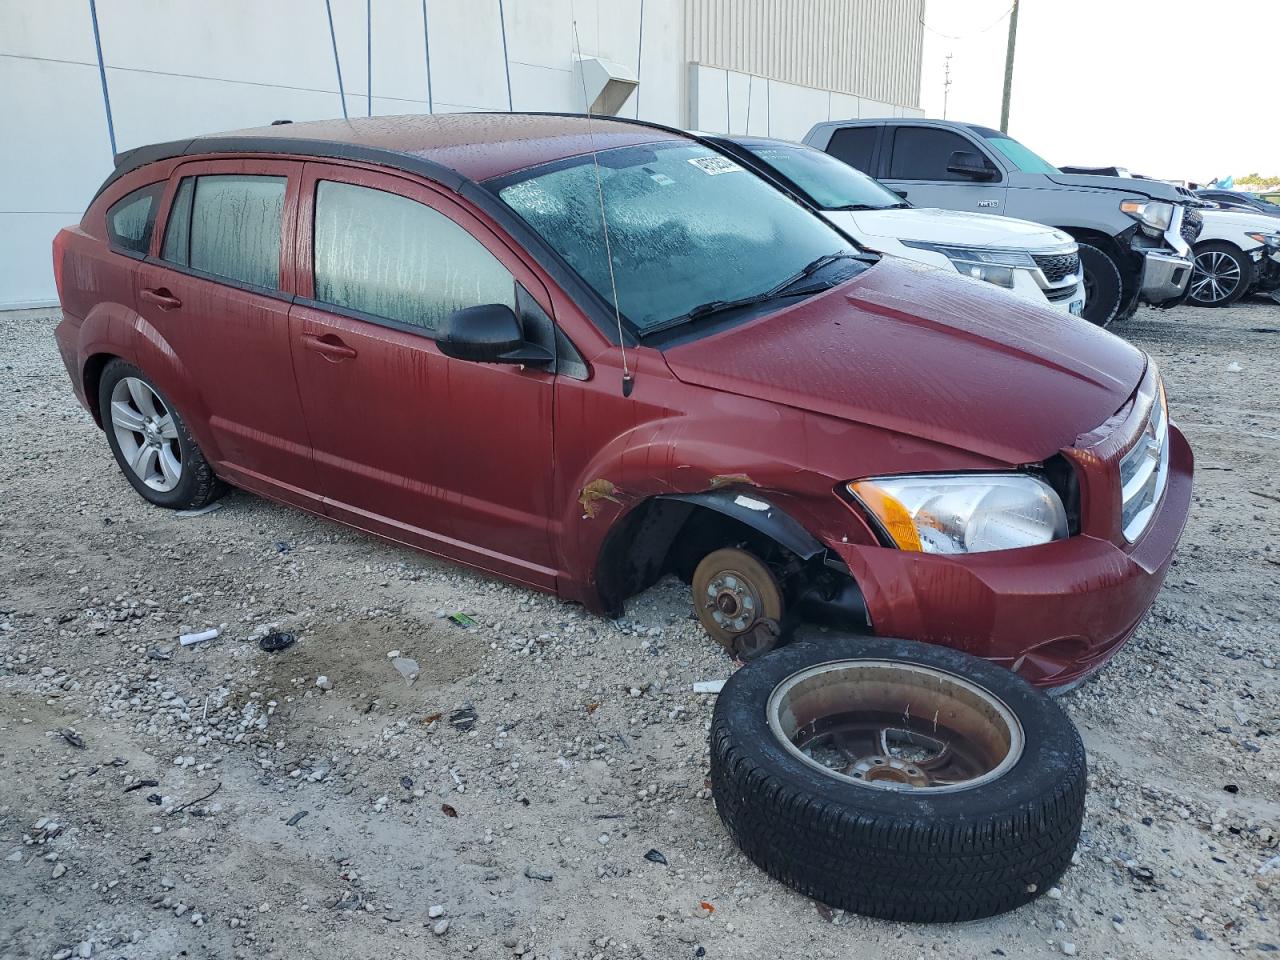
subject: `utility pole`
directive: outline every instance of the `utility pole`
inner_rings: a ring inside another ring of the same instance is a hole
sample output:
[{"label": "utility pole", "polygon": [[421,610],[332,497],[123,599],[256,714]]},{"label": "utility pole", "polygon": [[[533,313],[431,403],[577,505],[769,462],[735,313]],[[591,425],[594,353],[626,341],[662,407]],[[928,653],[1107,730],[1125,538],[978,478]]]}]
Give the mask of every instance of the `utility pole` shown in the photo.
[{"label": "utility pole", "polygon": [[944,99],[943,120],[947,119],[947,107],[949,95],[949,89],[952,82],[950,78],[950,64],[953,54],[949,52],[944,59]]},{"label": "utility pole", "polygon": [[1013,0],[1010,15],[1005,69],[1000,127],[1001,131],[1007,134],[1010,104],[1019,4],[1019,0]]}]

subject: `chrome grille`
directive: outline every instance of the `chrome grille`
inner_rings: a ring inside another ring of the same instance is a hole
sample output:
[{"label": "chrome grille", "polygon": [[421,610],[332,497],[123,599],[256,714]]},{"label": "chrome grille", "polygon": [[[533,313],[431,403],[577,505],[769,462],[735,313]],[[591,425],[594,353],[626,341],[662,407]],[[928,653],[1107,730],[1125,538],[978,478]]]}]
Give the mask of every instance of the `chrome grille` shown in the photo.
[{"label": "chrome grille", "polygon": [[1133,446],[1120,461],[1120,476],[1122,487],[1122,529],[1127,542],[1135,542],[1147,528],[1163,494],[1167,482],[1169,465],[1168,418],[1162,390],[1158,390],[1147,424]]}]

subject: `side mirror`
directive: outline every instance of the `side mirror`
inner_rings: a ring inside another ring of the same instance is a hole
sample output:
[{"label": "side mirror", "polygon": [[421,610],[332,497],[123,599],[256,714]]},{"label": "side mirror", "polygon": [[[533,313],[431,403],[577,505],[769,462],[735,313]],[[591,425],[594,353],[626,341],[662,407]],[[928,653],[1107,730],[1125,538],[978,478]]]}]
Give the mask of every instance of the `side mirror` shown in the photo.
[{"label": "side mirror", "polygon": [[998,173],[988,160],[976,153],[964,151],[955,151],[951,153],[946,168],[947,172],[958,174],[969,179],[981,181],[991,181],[997,179]]},{"label": "side mirror", "polygon": [[457,310],[445,318],[436,340],[437,346],[444,355],[456,359],[476,362],[499,363],[539,364],[550,363],[554,358],[549,350],[525,341],[519,321],[511,308],[503,304],[487,304]]},{"label": "side mirror", "polygon": [[908,191],[904,190],[893,190],[892,192],[903,200],[906,200],[908,197]]}]

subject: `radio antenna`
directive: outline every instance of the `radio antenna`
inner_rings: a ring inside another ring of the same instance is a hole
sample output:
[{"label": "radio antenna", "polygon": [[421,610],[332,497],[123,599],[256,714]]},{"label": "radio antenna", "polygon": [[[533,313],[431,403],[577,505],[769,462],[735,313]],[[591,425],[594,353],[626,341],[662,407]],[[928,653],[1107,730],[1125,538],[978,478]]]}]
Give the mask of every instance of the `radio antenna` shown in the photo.
[{"label": "radio antenna", "polygon": [[634,386],[634,378],[629,369],[623,328],[621,320],[617,288],[612,259],[610,238],[603,195],[602,178],[592,128],[592,117],[586,84],[585,73],[582,67],[582,56],[576,16],[573,21],[574,42],[584,100],[584,110],[587,120],[587,130],[592,156],[609,278],[623,371],[622,380],[622,393],[625,398],[630,396]]}]

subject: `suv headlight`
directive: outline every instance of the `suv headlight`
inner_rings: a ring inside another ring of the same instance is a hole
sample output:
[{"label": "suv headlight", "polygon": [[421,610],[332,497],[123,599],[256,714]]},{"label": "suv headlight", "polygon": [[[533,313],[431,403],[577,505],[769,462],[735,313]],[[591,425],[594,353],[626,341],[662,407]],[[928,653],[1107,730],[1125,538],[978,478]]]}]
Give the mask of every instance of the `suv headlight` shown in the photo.
[{"label": "suv headlight", "polygon": [[1067,514],[1057,493],[1044,480],[1024,474],[956,474],[876,477],[849,483],[847,489],[879,523],[891,540],[901,549],[940,554],[974,553],[1038,545],[1068,536]]},{"label": "suv headlight", "polygon": [[923,241],[901,240],[904,246],[941,253],[964,275],[996,284],[1011,289],[1014,285],[1014,269],[1035,269],[1035,261],[1028,252],[995,248],[969,247]]},{"label": "suv headlight", "polygon": [[1169,229],[1173,219],[1174,203],[1163,201],[1153,201],[1125,200],[1120,203],[1121,211],[1137,220],[1150,235],[1157,236]]},{"label": "suv headlight", "polygon": [[1271,250],[1275,250],[1280,249],[1280,232],[1270,234],[1259,232],[1252,232],[1247,234],[1249,238],[1264,245]]}]

